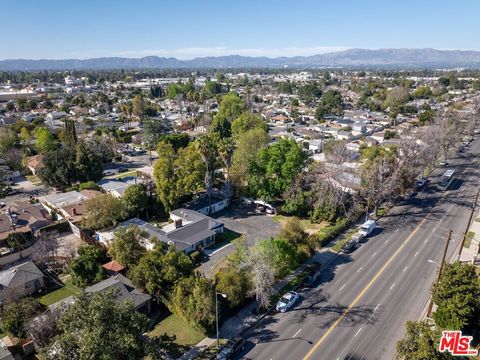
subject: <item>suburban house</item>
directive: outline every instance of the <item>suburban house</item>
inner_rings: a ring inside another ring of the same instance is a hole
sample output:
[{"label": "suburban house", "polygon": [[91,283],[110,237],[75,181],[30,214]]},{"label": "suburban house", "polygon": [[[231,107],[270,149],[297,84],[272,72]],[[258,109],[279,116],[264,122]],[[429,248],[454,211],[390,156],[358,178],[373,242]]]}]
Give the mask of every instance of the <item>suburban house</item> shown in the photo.
[{"label": "suburban house", "polygon": [[124,195],[127,188],[131,185],[142,183],[145,181],[142,179],[131,176],[121,179],[104,179],[97,183],[105,192],[110,194],[115,197],[120,198]]},{"label": "suburban house", "polygon": [[0,297],[1,297],[11,291],[15,296],[22,297],[34,294],[45,288],[44,275],[40,269],[31,261],[28,261],[1,271],[0,272]]},{"label": "suburban house", "polygon": [[32,204],[27,201],[13,201],[6,204],[0,211],[0,244],[4,239],[5,241],[10,233],[21,233],[30,236],[37,230],[49,224],[50,222],[50,217],[48,213],[41,204]]},{"label": "suburban house", "polygon": [[86,210],[86,205],[87,201],[103,194],[101,192],[94,190],[81,190],[80,192],[76,191],[71,191],[64,193],[53,194],[40,197],[39,200],[49,213],[56,212],[58,219],[67,219],[73,232],[76,236],[81,237],[80,230],[77,225],[82,219],[83,215]]},{"label": "suburban house", "polygon": [[186,208],[200,213],[206,215],[212,214],[222,210],[229,206],[230,202],[230,199],[222,196],[218,194],[212,194],[209,201],[207,194],[201,194],[198,198],[193,200],[186,204]]},{"label": "suburban house", "polygon": [[44,167],[44,162],[43,164],[44,157],[41,153],[37,155],[26,158],[26,166],[32,174],[36,176],[38,173],[38,171]]},{"label": "suburban house", "polygon": [[86,293],[101,293],[111,291],[116,291],[117,301],[121,302],[129,300],[132,302],[135,310],[147,314],[151,312],[151,296],[143,293],[140,290],[136,289],[130,280],[121,274],[116,275],[84,289]]},{"label": "suburban house", "polygon": [[217,221],[199,212],[185,208],[181,208],[170,212],[170,218],[172,222],[161,228],[140,219],[134,218],[121,223],[114,228],[106,231],[96,231],[95,236],[96,240],[108,247],[114,239],[114,232],[121,227],[127,227],[131,225],[135,225],[148,234],[149,238],[144,240],[143,245],[146,249],[152,250],[155,245],[153,238],[173,246],[177,249],[183,251],[188,254],[196,250],[200,250],[214,243],[216,235],[223,233],[223,223]]}]

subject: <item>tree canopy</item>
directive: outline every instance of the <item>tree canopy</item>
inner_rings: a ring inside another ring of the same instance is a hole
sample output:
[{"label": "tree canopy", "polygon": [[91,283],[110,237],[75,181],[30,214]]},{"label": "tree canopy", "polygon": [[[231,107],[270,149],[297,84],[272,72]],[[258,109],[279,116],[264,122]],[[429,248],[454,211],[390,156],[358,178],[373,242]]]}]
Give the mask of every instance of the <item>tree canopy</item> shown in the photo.
[{"label": "tree canopy", "polygon": [[251,165],[250,176],[250,182],[254,190],[259,197],[268,200],[273,200],[281,196],[287,190],[297,174],[301,171],[307,158],[306,154],[294,140],[288,139],[283,139],[271,145],[260,150],[258,157]]},{"label": "tree canopy", "polygon": [[91,245],[87,245],[79,248],[78,252],[78,256],[74,259],[70,265],[70,272],[74,284],[81,287],[85,287],[96,283],[100,281],[105,277],[105,273],[103,267],[101,266],[105,259],[105,255],[104,252],[95,246]]},{"label": "tree canopy", "polygon": [[83,293],[75,298],[75,300],[60,317],[59,324],[60,334],[55,337],[51,345],[42,351],[42,359],[69,360],[93,359],[104,360],[115,359],[126,360],[143,358],[147,353],[146,345],[142,338],[142,334],[147,330],[148,318],[144,315],[134,310],[133,305],[130,301],[119,303],[114,293],[103,293],[87,294]]}]

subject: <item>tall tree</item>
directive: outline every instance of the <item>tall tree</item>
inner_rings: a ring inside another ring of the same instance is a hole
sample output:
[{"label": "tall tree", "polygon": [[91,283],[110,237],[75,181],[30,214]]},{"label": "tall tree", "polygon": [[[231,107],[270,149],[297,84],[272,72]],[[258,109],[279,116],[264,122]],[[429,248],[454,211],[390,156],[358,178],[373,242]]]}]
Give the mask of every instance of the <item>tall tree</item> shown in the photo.
[{"label": "tall tree", "polygon": [[213,165],[215,153],[215,145],[213,137],[209,135],[203,135],[198,138],[195,143],[196,144],[196,148],[202,159],[204,163],[206,168],[204,181],[207,194],[210,203],[211,200],[212,186],[212,181]]},{"label": "tall tree", "polygon": [[476,272],[476,267],[471,264],[465,264],[458,262],[446,265],[436,288],[431,290],[434,292],[434,301],[438,306],[436,311],[433,316],[437,324],[440,328],[452,330],[457,329],[473,331],[474,330],[479,331],[480,327],[478,320],[480,313],[480,279]]},{"label": "tall tree", "polygon": [[105,272],[102,266],[101,266],[105,259],[105,253],[94,245],[87,245],[79,248],[78,251],[78,256],[74,259],[70,265],[70,274],[72,275],[73,283],[78,286],[85,287],[96,283],[102,280],[105,276]]},{"label": "tall tree", "polygon": [[39,152],[44,154],[55,149],[57,146],[57,144],[54,137],[50,131],[47,128],[41,127],[37,129],[35,134],[36,138],[36,147]]},{"label": "tall tree", "polygon": [[182,252],[172,247],[166,249],[165,244],[161,243],[156,246],[154,250],[148,252],[140,260],[137,266],[132,269],[129,275],[134,284],[150,293],[158,300],[168,304],[175,284],[181,279],[192,274],[193,270],[193,264],[190,258]]},{"label": "tall tree", "polygon": [[261,150],[258,155],[257,161],[251,164],[250,177],[250,183],[258,196],[266,200],[273,200],[279,197],[289,188],[295,177],[302,169],[307,158],[306,154],[294,140],[287,139],[283,139]]},{"label": "tall tree", "polygon": [[443,360],[452,359],[454,358],[447,353],[440,353],[438,350],[438,343],[441,336],[438,331],[432,330],[427,324],[420,322],[407,321],[406,325],[406,333],[405,337],[397,342],[397,352],[401,359],[410,360]]},{"label": "tall tree", "polygon": [[115,295],[111,293],[96,293],[94,294],[82,294],[76,297],[74,301],[61,316],[59,323],[60,334],[55,337],[51,345],[42,351],[43,358],[64,360],[79,359],[95,359],[104,360],[111,359],[126,360],[143,358],[147,354],[146,344],[143,340],[143,334],[147,329],[148,317],[135,311],[131,302],[118,302]]},{"label": "tall tree", "polygon": [[230,178],[230,170],[232,163],[232,158],[234,150],[234,146],[233,142],[231,138],[226,138],[219,140],[217,147],[218,148],[218,152],[224,164],[225,192],[225,196],[229,198],[233,196],[233,189],[232,184]]},{"label": "tall tree", "polygon": [[114,226],[122,219],[125,217],[125,212],[122,201],[109,194],[105,194],[92,198],[86,202],[86,210],[82,220],[82,226],[89,229],[96,230],[103,229]]},{"label": "tall tree", "polygon": [[145,248],[142,244],[145,240],[149,238],[149,234],[135,225],[131,225],[128,227],[122,227],[114,232],[114,240],[109,249],[109,253],[111,257],[130,269],[137,265],[141,258],[146,252]]}]

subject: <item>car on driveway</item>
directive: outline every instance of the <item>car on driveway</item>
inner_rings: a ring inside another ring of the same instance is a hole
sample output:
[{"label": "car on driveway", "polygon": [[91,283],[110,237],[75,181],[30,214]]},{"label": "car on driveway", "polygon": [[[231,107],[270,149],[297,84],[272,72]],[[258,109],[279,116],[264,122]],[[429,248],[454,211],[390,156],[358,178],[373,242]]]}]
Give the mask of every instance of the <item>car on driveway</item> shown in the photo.
[{"label": "car on driveway", "polygon": [[276,306],[276,310],[280,312],[285,312],[289,310],[299,299],[300,297],[298,293],[294,291],[290,291],[282,296],[282,297],[278,302]]},{"label": "car on driveway", "polygon": [[448,166],[448,162],[444,161],[440,162],[436,165],[439,167],[444,167]]},{"label": "car on driveway", "polygon": [[246,341],[240,336],[236,336],[231,339],[229,339],[227,343],[222,347],[220,351],[214,358],[214,359],[218,360],[222,360],[231,359],[233,355],[234,355],[238,352],[243,350],[245,347]]}]

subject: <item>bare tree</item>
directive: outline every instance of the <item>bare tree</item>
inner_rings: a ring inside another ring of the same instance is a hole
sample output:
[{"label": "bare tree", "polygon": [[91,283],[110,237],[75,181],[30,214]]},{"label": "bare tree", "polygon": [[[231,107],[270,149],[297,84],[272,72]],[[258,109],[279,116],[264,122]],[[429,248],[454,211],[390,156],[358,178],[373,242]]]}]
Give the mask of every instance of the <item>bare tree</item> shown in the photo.
[{"label": "bare tree", "polygon": [[272,256],[268,252],[268,248],[264,248],[259,246],[248,248],[248,254],[245,265],[250,269],[252,274],[253,289],[259,308],[268,308],[271,303],[271,297],[273,293],[273,285],[275,280],[274,271],[274,266],[272,262]]},{"label": "bare tree", "polygon": [[39,263],[42,263],[49,259],[57,257],[60,248],[59,235],[59,231],[51,231],[49,232],[43,232],[38,234],[37,239],[35,245],[35,250],[32,256],[33,260]]},{"label": "bare tree", "polygon": [[49,310],[31,320],[26,326],[27,335],[35,340],[36,346],[43,347],[49,344],[54,337],[59,333],[58,324],[58,315],[57,311],[51,311]]}]

